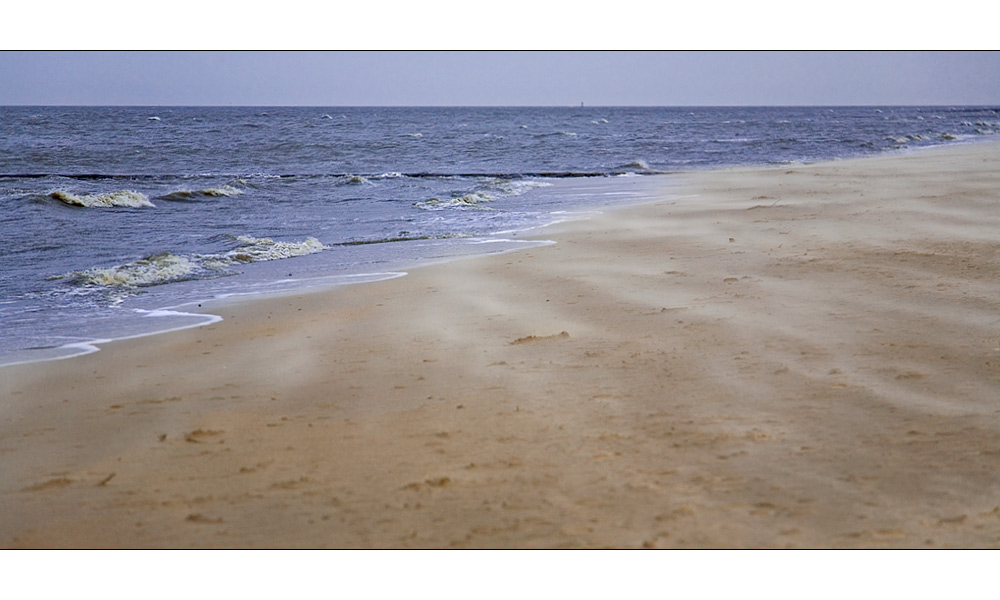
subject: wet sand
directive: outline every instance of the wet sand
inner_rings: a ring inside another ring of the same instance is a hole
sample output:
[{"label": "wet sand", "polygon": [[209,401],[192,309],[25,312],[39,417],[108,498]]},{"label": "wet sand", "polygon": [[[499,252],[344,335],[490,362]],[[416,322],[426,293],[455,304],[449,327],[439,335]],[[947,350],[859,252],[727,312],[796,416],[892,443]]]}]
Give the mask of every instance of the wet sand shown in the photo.
[{"label": "wet sand", "polygon": [[7,547],[540,548],[1000,547],[1000,144],[988,143],[824,164],[678,175],[685,196],[558,225],[531,236],[558,242],[529,250],[426,267],[394,280],[214,308],[225,320],[212,326],[108,344],[91,356],[0,369],[0,545]]}]

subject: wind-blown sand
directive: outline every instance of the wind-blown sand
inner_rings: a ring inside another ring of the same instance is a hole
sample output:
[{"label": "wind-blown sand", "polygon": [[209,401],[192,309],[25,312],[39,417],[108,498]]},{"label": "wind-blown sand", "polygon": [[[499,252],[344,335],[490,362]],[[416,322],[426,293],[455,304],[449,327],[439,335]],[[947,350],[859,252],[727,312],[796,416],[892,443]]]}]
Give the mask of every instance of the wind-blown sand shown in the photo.
[{"label": "wind-blown sand", "polygon": [[620,210],[535,233],[557,245],[416,269],[405,278],[213,309],[226,319],[212,326],[105,345],[99,353],[68,360],[0,368],[0,545],[21,547],[1000,547],[1000,144],[990,143],[815,165],[678,175],[689,197]]}]

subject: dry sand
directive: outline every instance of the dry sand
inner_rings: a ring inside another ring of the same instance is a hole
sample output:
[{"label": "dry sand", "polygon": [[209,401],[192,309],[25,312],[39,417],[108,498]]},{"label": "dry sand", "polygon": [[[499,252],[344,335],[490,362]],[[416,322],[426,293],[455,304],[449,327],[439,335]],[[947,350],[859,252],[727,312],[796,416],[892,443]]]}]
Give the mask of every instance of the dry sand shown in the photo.
[{"label": "dry sand", "polygon": [[1000,144],[992,143],[814,165],[680,175],[687,198],[623,209],[535,233],[558,244],[418,269],[405,278],[224,307],[217,325],[108,345],[88,357],[0,369],[0,546],[15,547],[1000,547]]}]

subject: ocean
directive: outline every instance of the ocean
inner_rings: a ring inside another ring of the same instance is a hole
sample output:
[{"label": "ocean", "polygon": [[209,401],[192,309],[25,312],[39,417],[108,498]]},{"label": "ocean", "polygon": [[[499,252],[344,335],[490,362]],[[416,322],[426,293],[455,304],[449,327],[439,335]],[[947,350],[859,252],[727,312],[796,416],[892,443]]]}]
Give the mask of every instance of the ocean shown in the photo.
[{"label": "ocean", "polygon": [[668,197],[672,172],[735,166],[786,165],[877,154],[972,140],[1000,133],[1000,109],[993,107],[555,107],[551,108],[177,107],[18,107],[0,108],[0,365],[63,358],[95,350],[94,342],[138,336],[214,322],[212,302],[395,277],[416,266],[471,255],[511,251],[532,245],[522,234],[545,225],[619,205]]}]

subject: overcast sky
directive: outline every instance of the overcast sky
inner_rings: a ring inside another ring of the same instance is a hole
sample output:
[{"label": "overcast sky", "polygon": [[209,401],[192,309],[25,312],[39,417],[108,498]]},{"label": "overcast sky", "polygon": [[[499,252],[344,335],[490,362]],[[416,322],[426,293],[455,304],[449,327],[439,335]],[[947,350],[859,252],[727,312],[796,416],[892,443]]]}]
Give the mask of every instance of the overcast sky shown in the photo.
[{"label": "overcast sky", "polygon": [[813,105],[1000,104],[1000,52],[517,52],[79,52],[1,51],[0,58],[0,105],[293,105],[338,106],[500,105],[505,106],[629,105]]}]

